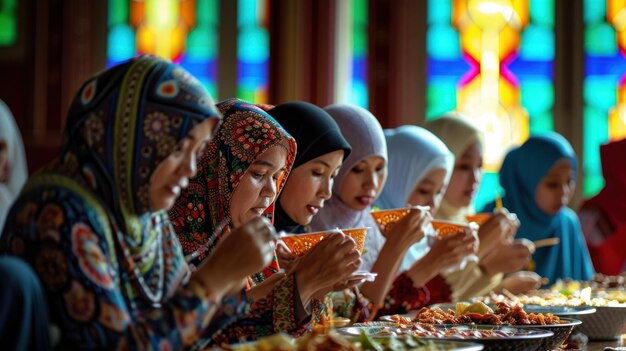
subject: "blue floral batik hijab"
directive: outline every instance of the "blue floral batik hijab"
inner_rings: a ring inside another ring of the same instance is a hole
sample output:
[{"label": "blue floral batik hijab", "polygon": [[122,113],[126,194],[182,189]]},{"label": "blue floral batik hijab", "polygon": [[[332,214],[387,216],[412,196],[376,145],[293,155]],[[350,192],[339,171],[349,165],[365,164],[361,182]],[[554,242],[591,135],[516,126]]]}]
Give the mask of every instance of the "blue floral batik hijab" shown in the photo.
[{"label": "blue floral batik hijab", "polygon": [[[530,137],[522,146],[509,151],[504,160],[500,172],[500,183],[505,192],[502,205],[511,212],[517,214],[521,224],[517,234],[517,238],[525,238],[533,241],[547,238],[556,237],[560,239],[560,244],[537,249],[533,257],[536,272],[552,282],[560,278],[570,278],[580,280],[589,280],[593,273],[593,269],[577,216],[570,208],[564,207],[554,215],[548,214],[541,210],[536,203],[535,198],[536,189],[542,179],[559,160],[570,159],[576,177],[577,163],[576,155],[568,141],[556,132],[543,135]],[[492,203],[486,206],[485,211],[493,210],[496,204]]]}]

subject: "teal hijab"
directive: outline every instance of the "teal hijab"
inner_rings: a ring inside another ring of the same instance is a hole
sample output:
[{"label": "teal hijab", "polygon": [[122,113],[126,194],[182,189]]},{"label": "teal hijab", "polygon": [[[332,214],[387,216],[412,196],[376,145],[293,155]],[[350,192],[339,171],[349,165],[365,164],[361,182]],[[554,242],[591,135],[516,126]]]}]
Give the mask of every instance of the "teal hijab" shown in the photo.
[{"label": "teal hijab", "polygon": [[[565,158],[571,161],[575,178],[577,171],[577,162],[576,155],[568,141],[558,133],[550,133],[531,137],[521,146],[510,151],[503,162],[500,172],[500,183],[506,194],[503,200],[504,207],[518,216],[521,225],[517,233],[517,238],[525,238],[532,241],[558,236],[561,244],[537,249],[533,256],[536,272],[542,276],[549,278],[551,282],[561,278],[569,278],[579,280],[589,280],[593,274],[593,268],[577,216],[570,208],[564,207],[554,215],[546,213],[538,207],[535,201],[535,195],[536,189],[542,179],[557,162]],[[486,206],[485,211],[491,211],[495,206],[493,202]]]}]

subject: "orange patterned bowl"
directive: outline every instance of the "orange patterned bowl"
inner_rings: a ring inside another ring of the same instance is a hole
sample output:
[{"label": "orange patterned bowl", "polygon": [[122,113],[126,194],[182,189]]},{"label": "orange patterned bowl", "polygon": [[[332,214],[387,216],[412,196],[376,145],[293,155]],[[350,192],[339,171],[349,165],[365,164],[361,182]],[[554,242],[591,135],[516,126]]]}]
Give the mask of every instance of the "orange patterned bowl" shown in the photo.
[{"label": "orange patterned bowl", "polygon": [[[320,232],[302,234],[285,235],[280,238],[290,250],[293,253],[298,256],[302,256],[330,234],[333,231],[324,231]],[[365,238],[369,227],[361,228],[340,229],[343,233],[352,237],[356,244],[357,250],[362,253],[365,246]]]},{"label": "orange patterned bowl", "polygon": [[466,216],[467,221],[476,223],[480,226],[481,226],[489,220],[494,215],[491,213],[478,213],[474,215]]},{"label": "orange patterned bowl", "polygon": [[380,227],[382,232],[387,232],[399,221],[408,214],[412,210],[409,208],[400,208],[396,209],[390,209],[386,210],[372,211],[371,214],[374,220],[378,223]]},{"label": "orange patterned bowl", "polygon": [[471,223],[467,224],[456,222],[440,220],[434,220],[431,222],[434,228],[437,232],[439,237],[443,237],[449,235],[454,235],[462,232],[476,228],[476,224]]}]

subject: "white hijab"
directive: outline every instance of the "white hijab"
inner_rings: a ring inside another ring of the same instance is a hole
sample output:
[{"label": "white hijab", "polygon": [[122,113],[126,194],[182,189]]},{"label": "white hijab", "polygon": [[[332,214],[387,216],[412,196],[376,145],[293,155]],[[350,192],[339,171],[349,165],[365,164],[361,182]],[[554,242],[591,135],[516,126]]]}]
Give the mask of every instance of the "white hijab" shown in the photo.
[{"label": "white hijab", "polygon": [[0,183],[0,236],[4,225],[5,217],[14,201],[17,197],[28,176],[24,147],[19,130],[11,112],[6,104],[0,99],[0,140],[6,142],[7,146],[8,177],[6,183]]},{"label": "white hijab", "polygon": [[[446,169],[446,175],[443,186],[446,186],[451,175],[454,163],[454,157],[443,142],[434,135],[425,129],[417,126],[408,125],[393,129],[384,130],[389,154],[388,175],[387,183],[375,205],[383,209],[389,209],[405,207],[408,199],[415,188],[433,169]],[[400,272],[409,269],[416,261],[424,256],[430,249],[427,236],[419,242],[410,247],[400,267]]]}]

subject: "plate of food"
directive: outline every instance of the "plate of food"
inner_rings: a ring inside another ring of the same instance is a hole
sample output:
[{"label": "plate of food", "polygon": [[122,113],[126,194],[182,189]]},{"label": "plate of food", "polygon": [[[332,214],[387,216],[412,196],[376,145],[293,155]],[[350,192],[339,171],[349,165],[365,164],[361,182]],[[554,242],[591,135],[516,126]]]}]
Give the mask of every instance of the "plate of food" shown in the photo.
[{"label": "plate of food", "polygon": [[338,329],[340,333],[353,336],[366,335],[376,339],[381,338],[404,336],[418,337],[427,340],[468,341],[482,344],[485,350],[498,350],[535,351],[540,347],[545,339],[553,336],[553,332],[531,329],[525,329],[513,327],[501,326],[463,325],[433,325],[417,323],[410,325],[399,325],[388,322],[369,322]]},{"label": "plate of food", "polygon": [[374,336],[364,333],[348,335],[332,331],[324,334],[312,333],[296,339],[286,334],[275,334],[261,339],[257,341],[224,346],[221,350],[242,351],[296,351],[300,350],[315,351],[333,350],[340,351],[395,351],[399,350],[414,351],[479,351],[483,349],[483,345],[469,342],[438,340],[429,340],[408,335],[379,337]]}]

